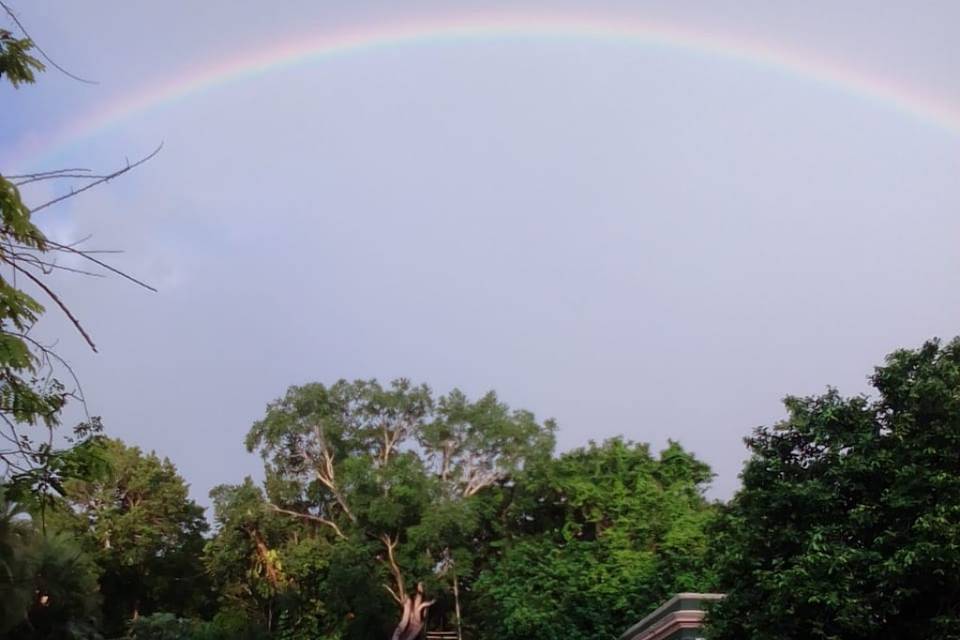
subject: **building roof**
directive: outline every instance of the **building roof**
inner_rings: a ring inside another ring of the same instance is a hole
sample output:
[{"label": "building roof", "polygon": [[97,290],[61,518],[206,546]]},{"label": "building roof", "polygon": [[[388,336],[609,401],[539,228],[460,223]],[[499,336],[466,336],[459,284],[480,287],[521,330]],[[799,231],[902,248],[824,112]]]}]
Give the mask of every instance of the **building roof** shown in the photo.
[{"label": "building roof", "polygon": [[723,594],[707,593],[678,593],[630,628],[621,636],[619,640],[672,640],[686,636],[695,637],[686,632],[702,629],[707,605],[723,598]]}]

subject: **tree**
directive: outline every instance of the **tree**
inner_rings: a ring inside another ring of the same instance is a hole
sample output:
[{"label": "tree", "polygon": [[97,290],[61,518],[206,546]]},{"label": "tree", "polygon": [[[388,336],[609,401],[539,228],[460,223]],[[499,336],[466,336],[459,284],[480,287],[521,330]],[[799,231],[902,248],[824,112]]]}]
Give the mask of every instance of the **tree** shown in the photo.
[{"label": "tree", "polygon": [[[549,456],[553,446],[553,423],[538,423],[530,412],[510,410],[492,392],[473,403],[457,390],[436,400],[428,387],[400,379],[385,387],[374,381],[338,382],[331,386],[312,384],[290,388],[285,396],[270,405],[263,420],[253,425],[247,438],[248,450],[259,450],[266,462],[267,508],[311,528],[316,552],[322,554],[327,581],[349,576],[350,583],[332,583],[330,588],[350,592],[350,597],[328,597],[326,606],[333,606],[325,620],[349,638],[391,633],[392,640],[412,640],[420,635],[431,607],[448,591],[457,565],[459,572],[468,571],[484,493],[502,488],[530,461]],[[397,610],[392,624],[382,617],[382,606],[370,611],[371,603],[381,603],[389,593]],[[353,606],[366,606],[369,614],[361,620]]]},{"label": "tree", "polygon": [[101,598],[97,586],[98,569],[93,561],[79,546],[71,536],[64,534],[38,533],[35,537],[30,560],[32,567],[33,599],[25,621],[10,632],[10,637],[22,640],[39,640],[99,638],[98,627]]},{"label": "tree", "polygon": [[0,487],[0,633],[4,633],[24,620],[26,613],[33,601],[33,593],[32,564],[29,560],[32,545],[35,537],[32,524],[25,509],[20,505],[9,499],[2,487]]},{"label": "tree", "polygon": [[475,586],[477,604],[484,613],[481,637],[506,640],[536,637],[546,639],[614,638],[676,591],[702,589],[709,579],[705,568],[706,524],[713,511],[702,495],[712,475],[708,467],[673,442],[655,459],[647,446],[614,439],[564,454],[523,474],[510,509],[499,556],[483,573]]},{"label": "tree", "polygon": [[711,638],[873,639],[960,638],[960,339],[944,345],[932,340],[917,350],[894,351],[870,378],[877,397],[843,397],[833,388],[820,396],[785,399],[788,417],[776,426],[759,428],[746,442],[752,454],[742,473],[743,486],[724,513],[717,528],[715,550],[720,587],[729,595],[710,615]]},{"label": "tree", "polygon": [[100,600],[97,588],[97,569],[87,555],[68,536],[40,531],[36,523],[22,506],[11,500],[0,489],[0,633],[7,637],[25,640],[52,638],[86,638],[95,636]]},{"label": "tree", "polygon": [[[34,214],[127,172],[152,157],[155,153],[106,175],[95,175],[84,169],[56,170],[12,175],[0,173],[0,343],[0,478],[10,485],[7,489],[25,497],[43,498],[61,492],[64,479],[89,474],[97,461],[89,455],[88,445],[96,440],[102,428],[99,418],[89,417],[74,429],[67,447],[57,446],[53,431],[59,425],[62,410],[70,399],[83,401],[80,386],[70,367],[49,344],[43,344],[31,335],[31,330],[45,310],[37,296],[44,297],[61,310],[92,350],[97,350],[90,336],[62,298],[50,285],[48,278],[54,271],[90,272],[58,264],[57,256],[65,254],[81,258],[91,267],[120,275],[147,288],[152,288],[100,260],[94,251],[56,242],[47,237],[33,221]],[[1,1],[0,8],[24,35],[20,37],[0,27],[0,79],[6,79],[14,88],[33,83],[46,66],[31,53],[36,50],[55,68],[80,81],[37,49],[14,12]],[[20,191],[28,185],[51,180],[67,180],[84,185],[51,200],[31,206],[25,203]],[[62,381],[65,374],[71,382],[69,386]]]},{"label": "tree", "polygon": [[233,612],[235,616],[248,621],[249,625],[272,631],[275,610],[279,611],[282,592],[288,583],[278,550],[293,533],[298,524],[286,518],[278,518],[268,510],[262,490],[248,477],[239,485],[219,485],[210,492],[217,534],[206,544],[204,551],[204,563],[219,596],[221,611]]},{"label": "tree", "polygon": [[104,598],[104,629],[109,633],[122,633],[128,621],[144,613],[162,611],[184,616],[202,609],[207,592],[202,560],[203,534],[207,528],[202,509],[189,498],[187,485],[170,461],[113,439],[104,439],[100,452],[110,471],[93,480],[70,479],[64,485],[67,508],[50,513],[51,522],[62,530],[74,533],[95,560],[101,571],[100,590]]}]

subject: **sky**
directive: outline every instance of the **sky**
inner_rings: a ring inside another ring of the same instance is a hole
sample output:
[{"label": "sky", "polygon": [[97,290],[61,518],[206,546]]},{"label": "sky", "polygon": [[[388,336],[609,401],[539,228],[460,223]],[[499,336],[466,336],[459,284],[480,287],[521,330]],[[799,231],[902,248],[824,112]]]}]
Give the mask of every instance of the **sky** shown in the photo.
[{"label": "sky", "polygon": [[[709,495],[725,500],[735,492],[750,430],[783,419],[783,396],[816,394],[833,385],[848,395],[869,392],[867,377],[889,351],[960,333],[960,127],[951,128],[852,89],[753,60],[634,40],[526,35],[431,39],[361,49],[243,76],[85,129],[83,123],[155,88],[262,50],[346,31],[389,32],[399,25],[516,17],[662,24],[731,42],[758,43],[895,87],[915,103],[936,103],[960,115],[960,4],[953,2],[726,2],[456,3],[175,1],[162,2],[11,0],[22,22],[50,56],[73,73],[99,81],[87,86],[51,70],[32,88],[0,87],[0,173],[77,166],[107,171],[165,145],[157,158],[120,179],[37,215],[37,222],[57,240],[93,236],[87,246],[125,250],[113,263],[159,288],[153,294],[122,280],[57,276],[56,285],[98,344],[93,354],[53,310],[41,326],[79,373],[91,414],[101,415],[110,434],[172,458],[202,504],[213,485],[260,475],[261,461],[242,447],[247,429],[290,384],[406,376],[444,393],[457,386],[473,396],[494,388],[509,405],[557,419],[560,451],[618,435],[660,448],[674,438],[709,463],[717,474]],[[46,183],[24,195],[40,203],[68,187]]]}]

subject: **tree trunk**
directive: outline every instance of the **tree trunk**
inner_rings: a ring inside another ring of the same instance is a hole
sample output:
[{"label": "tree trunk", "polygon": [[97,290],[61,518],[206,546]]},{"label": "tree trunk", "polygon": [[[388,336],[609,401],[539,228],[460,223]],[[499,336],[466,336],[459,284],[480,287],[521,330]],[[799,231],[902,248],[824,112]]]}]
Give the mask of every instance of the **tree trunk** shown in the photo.
[{"label": "tree trunk", "polygon": [[401,618],[391,637],[391,640],[417,640],[423,630],[428,609],[433,604],[434,600],[424,601],[423,583],[419,583],[413,597],[404,594],[401,604],[402,610]]}]

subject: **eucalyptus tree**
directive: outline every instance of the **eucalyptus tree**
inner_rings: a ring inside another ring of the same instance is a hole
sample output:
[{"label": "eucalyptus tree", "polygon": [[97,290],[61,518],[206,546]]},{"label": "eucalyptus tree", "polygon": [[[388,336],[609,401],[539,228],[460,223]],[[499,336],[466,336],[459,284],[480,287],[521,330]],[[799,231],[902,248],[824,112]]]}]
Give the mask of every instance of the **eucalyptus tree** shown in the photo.
[{"label": "eucalyptus tree", "polygon": [[400,378],[385,386],[374,380],[295,386],[268,407],[264,418],[253,425],[246,439],[248,449],[259,451],[266,463],[266,507],[278,515],[293,518],[320,531],[332,554],[342,554],[367,567],[367,577],[379,581],[379,596],[370,593],[366,599],[391,599],[396,613],[393,622],[384,631],[394,640],[413,640],[423,631],[430,608],[450,591],[456,575],[470,571],[484,508],[483,494],[507,487],[524,467],[552,455],[554,422],[538,422],[531,412],[511,409],[491,392],[474,401],[458,390],[438,397],[427,387]]}]

